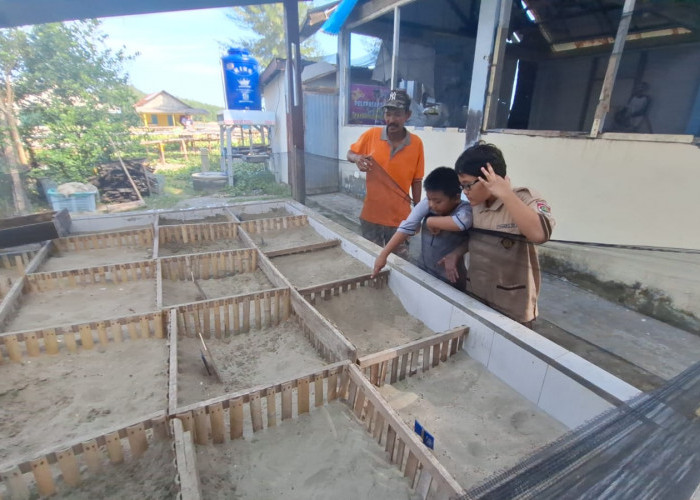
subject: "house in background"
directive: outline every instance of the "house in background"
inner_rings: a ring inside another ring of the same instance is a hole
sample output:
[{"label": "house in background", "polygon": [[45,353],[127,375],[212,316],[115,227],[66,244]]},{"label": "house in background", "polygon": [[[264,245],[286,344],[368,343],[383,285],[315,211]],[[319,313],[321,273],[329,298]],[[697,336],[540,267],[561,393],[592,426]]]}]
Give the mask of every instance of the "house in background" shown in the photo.
[{"label": "house in background", "polygon": [[136,111],[140,116],[145,127],[174,127],[185,126],[187,120],[194,115],[205,115],[209,112],[203,109],[193,108],[164,90],[147,95],[134,105]]}]

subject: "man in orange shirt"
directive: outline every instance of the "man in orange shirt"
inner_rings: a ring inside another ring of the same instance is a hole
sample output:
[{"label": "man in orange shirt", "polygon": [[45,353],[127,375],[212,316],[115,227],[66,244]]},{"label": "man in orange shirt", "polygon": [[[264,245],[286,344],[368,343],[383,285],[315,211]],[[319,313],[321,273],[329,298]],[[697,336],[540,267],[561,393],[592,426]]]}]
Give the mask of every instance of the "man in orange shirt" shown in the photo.
[{"label": "man in orange shirt", "polygon": [[[400,223],[407,218],[411,210],[411,202],[415,205],[420,201],[422,180],[424,173],[424,161],[423,144],[419,137],[405,129],[405,123],[410,117],[410,98],[404,89],[391,90],[388,100],[384,106],[384,119],[387,126],[372,128],[361,135],[357,142],[352,144],[346,158],[357,165],[359,170],[366,173],[366,195],[360,217],[362,236],[382,247],[386,245],[394,234]],[[408,245],[404,243],[393,252],[404,258],[408,256]]]}]

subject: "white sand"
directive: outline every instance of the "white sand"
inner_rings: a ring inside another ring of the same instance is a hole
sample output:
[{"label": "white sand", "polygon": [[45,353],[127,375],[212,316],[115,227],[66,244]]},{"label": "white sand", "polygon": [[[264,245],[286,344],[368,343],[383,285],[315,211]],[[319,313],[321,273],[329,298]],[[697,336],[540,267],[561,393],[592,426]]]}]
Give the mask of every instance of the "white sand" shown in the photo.
[{"label": "white sand", "polygon": [[152,254],[152,248],[148,248],[135,246],[125,246],[114,248],[106,248],[76,251],[66,251],[50,255],[48,259],[40,266],[39,271],[44,272],[56,271],[85,268],[121,263],[142,261],[150,259]]},{"label": "white sand", "polygon": [[412,498],[408,482],[397,468],[386,460],[384,451],[361,426],[343,403],[334,402],[296,419],[282,422],[276,427],[257,432],[251,440],[241,439],[217,445],[197,446],[197,462],[204,499],[229,499],[233,498],[270,499],[274,498],[297,499],[378,499],[387,500]]},{"label": "white sand", "polygon": [[279,207],[277,208],[273,208],[267,211],[258,213],[235,213],[239,220],[244,221],[260,219],[285,217],[291,215],[285,208]]},{"label": "white sand", "polygon": [[326,300],[317,298],[315,306],[319,311],[338,327],[345,337],[357,347],[359,357],[393,347],[434,334],[435,333],[419,320],[409,315],[400,302],[388,287],[380,288],[360,287]]},{"label": "white sand", "polygon": [[561,436],[567,429],[494,376],[482,365],[461,352],[426,373],[421,373],[392,385],[386,385],[380,388],[380,392],[411,429],[416,419],[435,437],[435,456],[464,488],[469,488],[496,472],[513,465],[532,452]]},{"label": "white sand", "polygon": [[284,274],[294,286],[301,288],[368,274],[372,269],[339,248],[333,248],[306,253],[276,257],[272,259],[273,264]]},{"label": "white sand", "polygon": [[304,226],[284,228],[277,230],[266,230],[260,233],[248,233],[254,242],[263,252],[267,252],[307,245],[327,241],[309,225]]},{"label": "white sand", "polygon": [[120,283],[107,283],[93,284],[64,289],[58,289],[51,291],[26,293],[22,296],[20,306],[3,331],[16,331],[42,328],[51,326],[82,323],[151,312],[156,310],[156,283],[154,279],[132,281]]},{"label": "white sand", "polygon": [[326,363],[306,338],[296,319],[293,318],[277,326],[242,334],[233,335],[227,339],[207,339],[206,342],[224,383],[217,383],[213,377],[208,376],[200,356],[200,343],[198,339],[184,337],[178,339],[178,402],[180,406],[208,399],[223,394],[256,386],[295,378],[308,372],[323,367]]},{"label": "white sand", "polygon": [[62,354],[24,359],[23,363],[3,363],[0,369],[0,464],[66,443],[147,416],[167,407],[167,363],[168,349],[165,341],[158,339],[144,339],[109,345],[107,349],[97,346],[92,351],[83,351],[77,354]]},{"label": "white sand", "polygon": [[[253,272],[238,274],[221,278],[201,279],[197,281],[208,299],[224,297],[235,295],[252,293],[275,288],[263,272],[259,269]],[[204,300],[192,280],[163,280],[163,303],[167,306]]]},{"label": "white sand", "polygon": [[174,452],[170,440],[160,442],[152,442],[144,454],[137,460],[130,460],[121,464],[111,465],[106,465],[99,475],[85,477],[81,485],[74,488],[62,483],[57,484],[58,494],[51,498],[78,500],[113,499],[170,499],[175,498],[177,488],[175,483],[176,469],[174,462]]}]

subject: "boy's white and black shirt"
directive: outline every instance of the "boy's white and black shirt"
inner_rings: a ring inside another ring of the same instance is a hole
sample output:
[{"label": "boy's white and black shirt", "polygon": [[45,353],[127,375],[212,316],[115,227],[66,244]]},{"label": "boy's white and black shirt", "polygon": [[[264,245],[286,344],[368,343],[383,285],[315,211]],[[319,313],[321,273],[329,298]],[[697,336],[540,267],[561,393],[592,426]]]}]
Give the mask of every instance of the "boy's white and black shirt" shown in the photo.
[{"label": "boy's white and black shirt", "polygon": [[472,225],[473,220],[471,205],[466,201],[461,201],[450,214],[457,227],[461,228],[461,231],[441,231],[435,236],[425,226],[427,218],[437,215],[430,212],[428,199],[422,199],[413,209],[409,217],[400,224],[397,231],[413,236],[423,226],[421,234],[421,255],[419,265],[426,271],[443,280],[447,279],[444,267],[438,264],[439,260],[463,243],[468,237],[467,231]]}]

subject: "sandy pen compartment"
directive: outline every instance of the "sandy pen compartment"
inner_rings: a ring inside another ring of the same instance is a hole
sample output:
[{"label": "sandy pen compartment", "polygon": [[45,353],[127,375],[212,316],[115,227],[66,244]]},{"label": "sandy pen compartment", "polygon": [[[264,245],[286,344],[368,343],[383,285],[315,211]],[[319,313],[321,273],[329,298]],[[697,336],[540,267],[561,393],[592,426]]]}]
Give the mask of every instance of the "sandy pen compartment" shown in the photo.
[{"label": "sandy pen compartment", "polygon": [[224,250],[247,248],[251,246],[239,237],[239,224],[234,222],[220,222],[216,223],[202,223],[158,226],[158,257],[162,257],[182,254],[203,253]]},{"label": "sandy pen compartment", "polygon": [[[283,430],[285,420],[298,418],[339,399],[355,417],[355,419],[384,451],[385,460],[397,467],[408,481],[409,486],[420,498],[441,499],[455,498],[464,492],[428,451],[413,432],[407,428],[360,372],[352,363],[344,361],[285,382],[258,387],[245,391],[229,394],[200,403],[179,409],[176,417],[180,419],[185,430],[191,432],[197,446],[219,445],[242,438],[248,440],[264,429],[278,426]],[[289,427],[291,433],[295,431],[295,427]],[[207,472],[199,469],[202,476]],[[338,492],[328,492],[329,496]]]},{"label": "sandy pen compartment", "polygon": [[[242,342],[249,348],[261,348],[252,361],[256,363],[284,359],[286,371],[308,371],[308,364],[322,365],[347,359],[356,360],[356,352],[353,346],[324,318],[293,289],[279,288],[256,293],[183,305],[169,310],[170,361],[169,366],[170,373],[169,406],[171,413],[181,404],[179,399],[190,399],[192,382],[199,380],[203,390],[220,390],[226,385],[232,383],[234,378],[247,379],[246,361],[230,351]],[[196,372],[194,367],[202,365],[199,354],[204,355],[199,338],[201,334],[212,359],[222,367],[222,383],[212,388],[215,383],[211,377],[207,380],[203,371]],[[289,348],[280,353],[263,351],[266,341],[271,339],[277,342],[292,342]],[[267,377],[267,370],[255,370],[250,366],[250,378]],[[225,363],[230,364],[232,359],[244,366],[233,368],[233,373]],[[178,396],[178,383],[187,397]],[[309,342],[308,346],[300,345],[304,338]],[[244,373],[235,377],[234,372]],[[262,382],[247,385],[258,385]]]},{"label": "sandy pen compartment", "polygon": [[147,260],[151,258],[154,240],[154,232],[152,228],[130,230],[69,236],[52,240],[48,256],[37,269],[41,272],[45,272],[74,269],[121,263]]},{"label": "sandy pen compartment", "polygon": [[265,272],[258,264],[258,250],[250,249],[223,251],[214,253],[195,254],[161,258],[160,262],[163,303],[169,306],[228,296],[245,294],[275,288]]},{"label": "sandy pen compartment", "polygon": [[62,324],[74,324],[146,313],[157,309],[157,266],[155,261],[150,260],[81,269],[27,274],[23,279],[21,292],[17,293],[4,302],[0,308],[0,324],[5,332],[37,329]]},{"label": "sandy pen compartment", "polygon": [[466,337],[469,331],[469,327],[458,327],[443,333],[380,352],[360,357],[357,362],[359,368],[374,386],[381,387],[387,382],[392,384],[416,374],[419,370],[426,372],[432,367],[436,367],[450,357],[461,351]]},{"label": "sandy pen compartment", "polygon": [[320,235],[309,223],[307,214],[286,217],[259,219],[240,222],[242,233],[249,237],[246,241],[253,244],[265,253],[286,249],[327,242],[327,239]]},{"label": "sandy pen compartment", "polygon": [[34,498],[38,495],[44,497],[81,499],[114,497],[149,498],[176,498],[181,490],[177,475],[181,463],[177,462],[175,444],[165,412],[161,411],[132,424],[116,426],[114,430],[69,441],[48,451],[43,451],[26,460],[0,465],[0,497],[12,500]]},{"label": "sandy pen compartment", "polygon": [[288,210],[286,201],[271,201],[262,203],[258,202],[237,204],[226,209],[234,216],[236,221],[246,221],[267,218],[277,218],[289,216],[293,214]]},{"label": "sandy pen compartment", "polygon": [[22,250],[4,249],[0,255],[0,302],[9,293],[14,283],[23,276],[31,261],[39,251],[37,250]]}]

